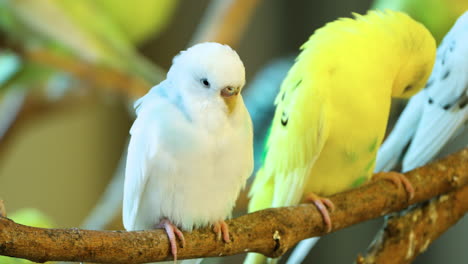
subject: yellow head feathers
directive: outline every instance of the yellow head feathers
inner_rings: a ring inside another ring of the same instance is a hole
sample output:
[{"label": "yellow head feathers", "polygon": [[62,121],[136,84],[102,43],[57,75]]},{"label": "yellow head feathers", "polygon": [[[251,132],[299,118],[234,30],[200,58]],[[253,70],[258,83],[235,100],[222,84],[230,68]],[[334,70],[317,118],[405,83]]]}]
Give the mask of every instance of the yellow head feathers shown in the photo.
[{"label": "yellow head feathers", "polygon": [[[402,36],[397,45],[400,50],[394,50],[395,54],[400,61],[398,66],[396,75],[392,90],[392,96],[395,97],[407,98],[415,94],[424,87],[432,71],[435,59],[436,49],[436,41],[424,25],[414,20],[405,13],[387,10],[383,11],[370,11],[366,16],[370,18],[372,23],[373,19],[382,21],[381,27],[387,31],[390,38],[397,36]],[[356,15],[356,19],[358,20],[364,16]]]},{"label": "yellow head feathers", "polygon": [[[405,13],[388,10],[383,11],[370,11],[365,15],[354,14],[354,18],[342,18],[329,23],[322,28],[318,29],[302,47],[303,54],[309,47],[312,53],[320,52],[323,56],[327,53],[343,52],[343,47],[347,47],[346,52],[355,52],[356,64],[360,63],[361,59],[374,60],[375,68],[382,68],[391,63],[393,67],[389,68],[395,76],[391,91],[392,96],[406,98],[412,96],[424,86],[432,70],[436,52],[436,43],[430,32],[420,23],[415,21]],[[388,53],[389,60],[381,61],[379,52]],[[368,58],[376,55],[376,58]],[[300,54],[299,59],[304,55]]]}]

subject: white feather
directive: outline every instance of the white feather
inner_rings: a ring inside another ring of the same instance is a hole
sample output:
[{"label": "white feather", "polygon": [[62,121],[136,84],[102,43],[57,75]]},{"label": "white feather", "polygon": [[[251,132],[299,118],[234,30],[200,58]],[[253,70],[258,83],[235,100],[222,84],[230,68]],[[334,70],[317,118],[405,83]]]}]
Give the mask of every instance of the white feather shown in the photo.
[{"label": "white feather", "polygon": [[463,124],[468,116],[468,107],[463,110],[453,111],[442,110],[439,106],[433,104],[425,106],[424,113],[413,140],[403,160],[403,172],[409,171],[415,168],[423,165],[429,161],[438,154],[438,153],[455,134],[461,129]]}]

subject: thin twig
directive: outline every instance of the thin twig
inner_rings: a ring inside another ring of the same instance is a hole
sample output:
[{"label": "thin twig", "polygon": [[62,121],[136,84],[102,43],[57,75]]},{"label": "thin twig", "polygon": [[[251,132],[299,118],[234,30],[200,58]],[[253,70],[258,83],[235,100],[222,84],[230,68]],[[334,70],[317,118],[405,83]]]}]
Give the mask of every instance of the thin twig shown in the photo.
[{"label": "thin twig", "polygon": [[[122,94],[132,100],[133,99],[140,97],[146,93],[150,85],[141,79],[107,67],[101,66],[97,66],[75,58],[57,55],[53,52],[43,49],[28,50],[20,47],[8,44],[5,48],[13,50],[25,59],[38,63],[50,66],[59,70],[70,73],[77,78],[91,83],[93,87],[98,87]],[[54,109],[56,105],[64,105],[61,103],[39,100],[34,96],[26,97],[26,100],[17,96],[16,99],[17,104],[15,109],[11,109],[12,100],[7,102],[10,106],[10,114],[1,125],[0,136],[0,151],[5,151],[8,141],[15,133],[11,132],[21,126],[24,121],[29,120],[29,117],[38,116],[45,113],[41,110]],[[26,92],[19,89],[15,89],[15,95],[22,91],[23,97]],[[0,47],[4,47],[5,43],[1,43]],[[70,100],[65,100],[65,105]],[[8,113],[3,110],[3,114]]]},{"label": "thin twig", "polygon": [[34,50],[24,50],[23,54],[25,58],[38,63],[44,64],[69,73],[76,77],[77,79],[89,81],[96,87],[111,89],[115,90],[117,92],[132,98],[140,97],[146,93],[151,86],[145,80],[111,68],[92,64],[74,57],[60,56],[46,49],[36,49]]},{"label": "thin twig", "polygon": [[237,46],[242,35],[256,7],[260,2],[260,0],[212,0],[190,43],[190,46],[201,42],[212,41],[230,45],[232,48]]},{"label": "thin twig", "polygon": [[[48,260],[83,261],[105,263],[139,263],[172,259],[166,234],[163,230],[136,231],[132,232],[118,231],[94,231],[74,229],[43,229],[19,225],[6,218],[0,218],[0,255],[19,257],[41,262]],[[263,210],[228,221],[232,242],[228,244],[217,240],[215,235],[209,227],[184,233],[187,245],[179,250],[179,259],[231,255],[249,252],[258,252],[271,257],[279,257],[301,240],[313,236],[321,236],[325,234],[323,221],[315,206],[308,204],[296,206]],[[402,188],[398,189],[389,181],[381,180],[350,191],[335,195],[329,198],[335,203],[336,209],[331,215],[334,231],[392,212],[398,211],[408,206],[406,193]],[[415,195],[411,203],[418,203],[454,190],[468,184],[468,148],[465,149],[442,160],[405,174],[415,187]],[[456,202],[466,203],[465,199]]]}]

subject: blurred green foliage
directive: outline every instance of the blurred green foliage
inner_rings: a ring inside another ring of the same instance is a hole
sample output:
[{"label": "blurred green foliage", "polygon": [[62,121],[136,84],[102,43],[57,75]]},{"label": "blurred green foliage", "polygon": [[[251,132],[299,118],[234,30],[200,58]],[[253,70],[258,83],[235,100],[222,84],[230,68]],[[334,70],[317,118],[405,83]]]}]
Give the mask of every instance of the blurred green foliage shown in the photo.
[{"label": "blurred green foliage", "polygon": [[[39,48],[47,50],[59,56],[75,57],[97,66],[103,65],[142,79],[150,83],[157,83],[165,76],[164,71],[139,54],[135,45],[149,38],[161,33],[168,23],[179,1],[169,0],[152,1],[148,0],[130,4],[124,0],[92,0],[70,1],[40,0],[25,0],[21,1],[7,0],[0,0],[0,36],[4,43],[11,43],[22,50]],[[38,78],[42,79],[52,77],[51,70],[43,72],[29,62],[19,63],[14,64],[11,57],[2,57],[3,68],[0,74],[0,85],[5,84],[9,77],[14,77],[14,73],[20,71],[23,78],[16,78],[15,82]],[[23,64],[24,70],[20,69]],[[8,87],[19,87],[16,85]]]},{"label": "blurred green foliage", "polygon": [[384,9],[386,8],[394,10],[406,12],[409,15],[416,20],[422,23],[431,31],[438,43],[439,43],[455,22],[459,16],[468,10],[468,0],[376,0],[374,3],[372,8],[377,9]]},{"label": "blurred green foliage", "polygon": [[109,14],[112,19],[119,27],[124,35],[133,43],[141,43],[150,37],[154,37],[160,34],[166,27],[169,23],[172,16],[179,2],[178,0],[147,0],[135,1],[133,5],[129,5],[127,0],[104,0],[96,1],[92,1],[97,5],[98,5]]}]

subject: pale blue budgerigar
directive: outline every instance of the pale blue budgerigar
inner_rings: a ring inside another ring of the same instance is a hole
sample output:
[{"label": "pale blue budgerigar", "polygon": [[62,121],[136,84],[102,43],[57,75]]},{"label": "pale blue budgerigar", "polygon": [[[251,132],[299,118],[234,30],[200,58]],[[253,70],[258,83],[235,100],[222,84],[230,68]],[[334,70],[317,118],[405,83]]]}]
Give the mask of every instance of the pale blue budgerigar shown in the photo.
[{"label": "pale blue budgerigar", "polygon": [[[426,87],[411,99],[399,118],[394,128],[379,150],[376,165],[375,171],[388,171],[395,167],[402,158],[402,172],[408,171],[425,164],[434,158],[449,141],[463,133],[467,133],[468,109],[468,12],[465,12],[458,20],[443,40],[438,49],[435,65]],[[468,137],[458,137],[465,141],[459,143],[460,147],[466,146],[468,142]],[[410,144],[406,152],[403,150]]]},{"label": "pale blue budgerigar", "polygon": [[181,230],[189,231],[194,228],[212,225],[219,238],[230,243],[228,225],[223,221],[229,217],[239,193],[244,186],[253,169],[253,143],[252,122],[240,93],[245,83],[245,71],[244,66],[237,53],[228,46],[215,43],[202,43],[194,46],[176,56],[165,80],[153,88],[143,97],[135,103],[137,117],[130,131],[131,137],[129,145],[124,187],[123,222],[126,230],[138,230],[158,228],[164,228],[169,238],[173,257],[177,258],[177,239],[184,245],[185,241]]}]

